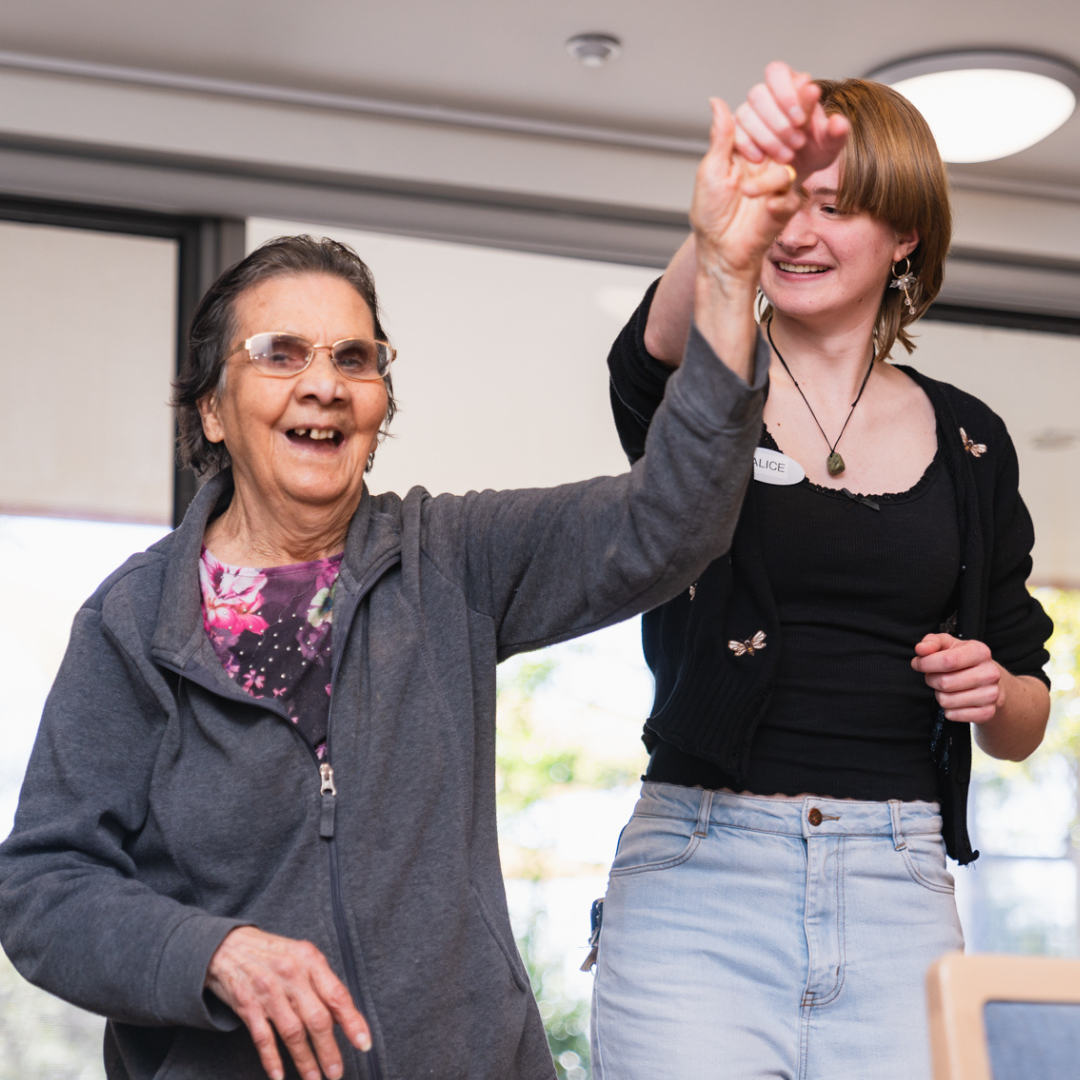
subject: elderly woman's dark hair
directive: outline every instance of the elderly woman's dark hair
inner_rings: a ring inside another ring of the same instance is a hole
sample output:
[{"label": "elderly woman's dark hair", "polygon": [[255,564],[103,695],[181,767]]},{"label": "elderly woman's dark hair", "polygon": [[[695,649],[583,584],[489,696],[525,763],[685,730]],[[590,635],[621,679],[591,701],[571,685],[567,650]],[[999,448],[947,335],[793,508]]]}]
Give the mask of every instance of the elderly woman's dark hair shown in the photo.
[{"label": "elderly woman's dark hair", "polygon": [[[316,273],[329,274],[351,284],[372,311],[375,337],[383,342],[389,340],[381,324],[375,282],[370,270],[351,247],[326,237],[317,239],[307,234],[272,238],[222,274],[206,292],[193,315],[188,338],[188,350],[173,388],[173,403],[178,417],[178,455],[181,465],[193,468],[198,474],[211,475],[228,466],[231,460],[224,443],[212,443],[204,434],[197,404],[207,395],[223,389],[227,355],[236,332],[235,303],[240,294],[272,278]],[[385,377],[389,405],[379,440],[383,437],[397,409],[390,376]],[[375,455],[371,454],[366,468],[370,469]]]}]

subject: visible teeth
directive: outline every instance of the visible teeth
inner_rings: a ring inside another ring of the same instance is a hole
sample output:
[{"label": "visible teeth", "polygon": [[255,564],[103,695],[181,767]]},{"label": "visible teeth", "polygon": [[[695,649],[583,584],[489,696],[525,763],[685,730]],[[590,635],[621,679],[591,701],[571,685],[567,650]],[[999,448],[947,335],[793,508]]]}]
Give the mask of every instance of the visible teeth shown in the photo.
[{"label": "visible teeth", "polygon": [[313,440],[331,440],[335,439],[337,432],[333,429],[299,428],[295,428],[291,431],[298,437],[302,437],[306,436]]},{"label": "visible teeth", "polygon": [[796,264],[779,261],[776,263],[780,269],[786,272],[799,273],[813,273],[825,271],[829,267],[813,264]]}]

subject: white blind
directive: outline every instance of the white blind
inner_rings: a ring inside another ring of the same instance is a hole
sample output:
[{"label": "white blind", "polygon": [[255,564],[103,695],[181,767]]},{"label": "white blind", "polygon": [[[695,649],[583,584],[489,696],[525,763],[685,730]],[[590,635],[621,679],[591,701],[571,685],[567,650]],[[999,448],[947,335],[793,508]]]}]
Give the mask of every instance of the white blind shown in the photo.
[{"label": "white blind", "polygon": [[59,227],[0,222],[0,326],[3,330],[0,379],[0,511],[166,523],[171,521],[173,470],[173,424],[167,404],[175,358],[177,242]]}]

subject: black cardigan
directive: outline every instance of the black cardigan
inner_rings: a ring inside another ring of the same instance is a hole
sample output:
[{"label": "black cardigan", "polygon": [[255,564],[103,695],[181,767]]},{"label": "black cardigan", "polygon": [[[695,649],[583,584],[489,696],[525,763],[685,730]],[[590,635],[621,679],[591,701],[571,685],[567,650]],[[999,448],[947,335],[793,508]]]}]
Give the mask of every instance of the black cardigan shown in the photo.
[{"label": "black cardigan", "polygon": [[[756,483],[750,483],[730,552],[711,563],[693,588],[643,616],[644,653],[656,679],[656,695],[643,739],[651,752],[658,739],[712,762],[739,780],[746,774],[756,727],[769,706],[773,676],[782,644],[778,617],[758,542]],[[953,613],[942,627],[957,636],[985,641],[998,662],[1013,674],[1047,678],[1041,669],[1050,657],[1044,647],[1053,623],[1026,589],[1034,537],[1032,522],[1018,490],[1018,462],[1003,421],[975,397],[902,366],[931,399],[945,443],[944,458],[957,494],[962,560]],[[655,284],[614,343],[609,358],[612,408],[622,445],[632,462],[643,454],[646,432],[672,370],[645,351],[643,336]],[[949,855],[963,864],[975,860],[966,828],[966,806],[971,764],[971,738],[967,725],[946,721],[940,709],[933,733],[933,754],[938,770],[944,837]],[[747,641],[763,630],[769,647],[737,655],[726,646],[729,640]],[[975,446],[966,446],[960,428]]]}]

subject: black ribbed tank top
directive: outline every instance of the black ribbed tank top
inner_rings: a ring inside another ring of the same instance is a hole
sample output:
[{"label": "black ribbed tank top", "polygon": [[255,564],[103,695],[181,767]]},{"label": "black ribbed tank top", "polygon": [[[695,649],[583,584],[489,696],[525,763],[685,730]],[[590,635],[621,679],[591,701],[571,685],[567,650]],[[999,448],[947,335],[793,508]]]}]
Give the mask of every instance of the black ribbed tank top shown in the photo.
[{"label": "black ribbed tank top", "polygon": [[[938,631],[952,609],[960,566],[960,540],[955,493],[938,440],[939,450],[919,481],[904,493],[868,496],[859,500],[805,480],[792,486],[757,485],[756,496],[762,552],[779,616],[780,640],[767,646],[780,648],[770,705],[753,738],[748,776],[740,783],[714,765],[662,742],[654,749],[646,779],[709,788],[733,788],[763,795],[812,793],[822,796],[876,800],[935,800],[939,790],[929,742],[937,708],[933,693],[910,665],[915,645],[926,633]],[[761,445],[780,449],[767,431]]]}]

